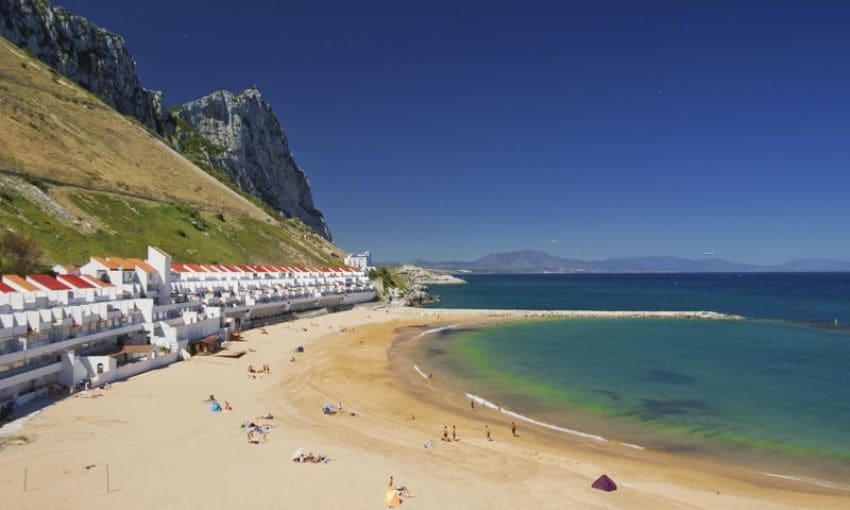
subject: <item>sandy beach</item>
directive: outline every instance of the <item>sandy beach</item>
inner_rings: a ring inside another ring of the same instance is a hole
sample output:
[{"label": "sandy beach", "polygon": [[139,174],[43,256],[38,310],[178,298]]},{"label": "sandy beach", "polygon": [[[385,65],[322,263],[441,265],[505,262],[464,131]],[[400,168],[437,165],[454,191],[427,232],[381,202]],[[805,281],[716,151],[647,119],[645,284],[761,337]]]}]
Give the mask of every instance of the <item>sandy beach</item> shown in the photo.
[{"label": "sandy beach", "polygon": [[[18,433],[23,439],[0,450],[0,508],[69,508],[117,506],[124,508],[388,508],[383,497],[390,476],[414,493],[401,507],[426,509],[605,508],[850,508],[850,493],[792,481],[744,476],[735,466],[710,466],[698,459],[608,446],[520,423],[519,437],[511,437],[510,418],[489,409],[468,410],[468,401],[440,392],[439,381],[431,383],[418,376],[396,351],[429,329],[470,321],[499,321],[523,318],[524,313],[369,307],[295,321],[246,332],[246,341],[231,343],[230,351],[249,350],[242,358],[198,357],[95,391],[61,400],[30,419]],[[251,445],[239,425],[248,420],[271,425],[266,441]],[[611,493],[591,489],[590,483],[605,472],[621,486]],[[328,463],[295,463],[290,458],[296,450],[329,456]],[[211,393],[234,410],[213,413],[205,401]],[[448,443],[439,440],[444,426],[456,426],[460,441]],[[248,365],[270,364],[271,373],[250,377]],[[342,404],[342,412],[327,416],[321,411],[324,403]],[[484,424],[490,427],[493,442],[485,438]],[[258,419],[269,412],[274,419]]]}]

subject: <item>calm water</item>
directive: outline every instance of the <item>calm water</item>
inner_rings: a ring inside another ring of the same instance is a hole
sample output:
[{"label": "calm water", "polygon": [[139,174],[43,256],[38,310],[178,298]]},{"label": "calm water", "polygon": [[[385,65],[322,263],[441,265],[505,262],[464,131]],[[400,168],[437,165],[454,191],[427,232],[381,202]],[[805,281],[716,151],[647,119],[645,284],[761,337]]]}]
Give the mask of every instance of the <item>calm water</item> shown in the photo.
[{"label": "calm water", "polygon": [[433,291],[443,297],[444,303],[436,305],[453,308],[640,310],[707,310],[737,314],[753,318],[772,318],[808,322],[831,323],[837,318],[850,326],[850,273],[811,273],[751,274],[639,274],[617,275],[594,274],[566,275],[467,275],[470,285],[434,286]]},{"label": "calm water", "polygon": [[743,321],[716,321],[636,319],[557,320],[514,324],[441,336],[422,343],[424,361],[459,379],[466,390],[528,416],[624,442],[677,451],[712,453],[764,470],[850,482],[850,331],[828,327],[835,318],[850,324],[850,274],[763,274],[753,275],[609,275],[472,276],[468,286],[439,287],[448,307],[634,310],[714,310],[752,317]]}]

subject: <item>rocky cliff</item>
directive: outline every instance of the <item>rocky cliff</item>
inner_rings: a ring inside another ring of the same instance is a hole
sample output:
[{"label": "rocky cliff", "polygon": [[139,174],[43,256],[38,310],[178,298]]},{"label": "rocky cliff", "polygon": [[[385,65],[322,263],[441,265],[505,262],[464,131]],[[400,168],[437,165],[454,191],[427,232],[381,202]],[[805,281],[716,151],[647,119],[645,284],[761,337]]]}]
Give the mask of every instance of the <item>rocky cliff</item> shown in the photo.
[{"label": "rocky cliff", "polygon": [[288,216],[298,218],[317,233],[330,240],[331,234],[321,212],[315,208],[309,183],[305,173],[296,163],[289,149],[286,137],[271,106],[264,100],[257,89],[249,88],[238,94],[227,91],[218,91],[172,110],[178,121],[182,121],[203,138],[213,150],[207,150],[206,158],[216,167],[224,169],[239,188],[257,197]]},{"label": "rocky cliff", "polygon": [[107,31],[91,23],[87,19],[72,14],[62,7],[49,5],[45,0],[0,0],[0,35],[22,48],[96,95],[121,113],[132,116],[155,131],[160,131],[163,117],[162,94],[142,87],[137,76],[135,64],[121,36]]},{"label": "rocky cliff", "polygon": [[117,111],[135,118],[172,143],[191,160],[217,177],[227,174],[240,189],[257,197],[285,215],[299,219],[324,238],[330,240],[331,236],[322,214],[315,208],[306,175],[297,165],[289,150],[285,136],[273,111],[254,88],[237,95],[226,92],[218,92],[173,109],[172,116],[164,112],[161,92],[149,90],[141,86],[134,61],[127,49],[123,38],[44,0],[0,0],[0,36],[4,37],[99,97]]}]

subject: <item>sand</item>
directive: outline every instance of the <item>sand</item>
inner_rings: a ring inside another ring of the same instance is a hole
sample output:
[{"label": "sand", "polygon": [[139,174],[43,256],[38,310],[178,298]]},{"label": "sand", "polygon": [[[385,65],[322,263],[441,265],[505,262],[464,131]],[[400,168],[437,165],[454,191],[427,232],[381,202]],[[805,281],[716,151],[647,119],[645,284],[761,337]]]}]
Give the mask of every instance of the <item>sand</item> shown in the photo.
[{"label": "sand", "polygon": [[[426,509],[607,508],[850,508],[850,494],[785,480],[738,479],[734,467],[707,466],[702,460],[647,451],[627,452],[521,424],[518,439],[511,436],[508,419],[491,410],[470,411],[467,403],[442,394],[437,380],[432,385],[417,376],[399,377],[412,371],[396,353],[400,341],[414,341],[424,329],[466,321],[507,320],[509,316],[490,317],[487,313],[382,308],[371,305],[352,310],[246,332],[247,341],[232,344],[231,350],[254,349],[241,358],[198,357],[80,396],[63,399],[32,418],[20,432],[29,442],[0,450],[0,508],[147,508],[387,508],[382,498],[390,475],[415,493],[401,507]],[[267,443],[249,445],[239,423],[269,412],[274,415]],[[327,464],[298,464],[289,460],[298,448],[331,457]],[[594,478],[607,472],[621,487],[611,494],[589,488]],[[203,401],[211,394],[233,406],[233,412],[212,413]],[[461,441],[450,443],[439,441],[443,425],[456,425]],[[321,414],[323,403],[342,401],[344,412],[329,416]],[[271,374],[250,378],[246,366],[258,367],[270,363]],[[494,441],[485,440],[484,424],[489,424]],[[303,354],[293,353],[298,344],[306,347]]]}]

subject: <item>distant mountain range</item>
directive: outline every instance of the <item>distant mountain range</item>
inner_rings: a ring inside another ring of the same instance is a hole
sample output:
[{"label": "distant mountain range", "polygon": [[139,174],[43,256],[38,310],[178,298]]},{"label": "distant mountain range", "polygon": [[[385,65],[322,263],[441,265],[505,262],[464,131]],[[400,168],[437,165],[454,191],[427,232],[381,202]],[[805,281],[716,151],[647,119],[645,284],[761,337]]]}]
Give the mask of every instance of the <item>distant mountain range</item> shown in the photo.
[{"label": "distant mountain range", "polygon": [[508,273],[542,273],[549,272],[572,273],[633,273],[656,272],[850,272],[850,262],[824,259],[802,259],[771,266],[764,266],[732,262],[714,257],[709,257],[698,259],[687,259],[678,257],[656,256],[616,258],[597,260],[584,260],[564,258],[534,250],[522,250],[488,255],[472,261],[452,261],[438,262],[422,260],[413,260],[412,264],[425,268],[458,271]]}]

